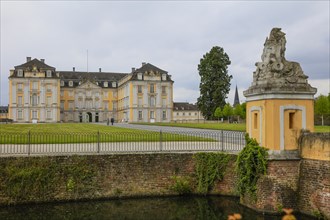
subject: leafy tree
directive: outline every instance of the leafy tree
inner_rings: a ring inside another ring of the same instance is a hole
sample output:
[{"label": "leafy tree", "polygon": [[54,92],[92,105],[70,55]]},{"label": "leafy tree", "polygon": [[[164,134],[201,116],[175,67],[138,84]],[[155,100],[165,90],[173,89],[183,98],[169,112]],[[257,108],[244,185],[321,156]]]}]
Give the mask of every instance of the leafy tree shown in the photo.
[{"label": "leafy tree", "polygon": [[200,87],[200,96],[197,101],[197,104],[205,119],[211,119],[214,117],[214,113],[217,107],[223,108],[226,103],[225,100],[230,89],[230,80],[232,79],[232,75],[228,75],[228,67],[231,63],[228,55],[224,51],[224,49],[218,46],[214,46],[208,53],[206,53],[200,61],[198,68],[199,74],[201,78]]},{"label": "leafy tree", "polygon": [[239,104],[237,104],[234,108],[233,112],[235,116],[239,117],[238,118],[238,122],[239,122],[241,117],[243,117],[243,110],[241,105]]},{"label": "leafy tree", "polygon": [[219,121],[219,118],[223,117],[223,115],[222,111],[220,107],[217,107],[214,113],[214,115],[217,119],[218,118]]},{"label": "leafy tree", "polygon": [[316,99],[315,104],[315,114],[321,116],[322,123],[322,127],[324,124],[324,115],[330,114],[330,107],[329,98],[323,95],[321,95]]},{"label": "leafy tree", "polygon": [[245,119],[246,117],[246,102],[245,102],[241,104],[242,110],[242,116],[241,114],[242,119]]},{"label": "leafy tree", "polygon": [[231,117],[233,114],[233,109],[229,103],[227,103],[224,107],[222,112],[223,114],[223,116],[227,117],[228,121],[229,124],[230,115]]}]

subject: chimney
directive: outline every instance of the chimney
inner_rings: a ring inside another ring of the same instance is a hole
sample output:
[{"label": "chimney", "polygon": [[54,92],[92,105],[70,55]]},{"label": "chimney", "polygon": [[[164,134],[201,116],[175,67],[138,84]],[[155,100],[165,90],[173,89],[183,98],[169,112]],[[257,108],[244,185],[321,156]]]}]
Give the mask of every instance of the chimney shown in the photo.
[{"label": "chimney", "polygon": [[102,68],[99,68],[99,72],[102,72],[101,69]]},{"label": "chimney", "polygon": [[75,67],[73,67],[73,72],[75,72]]},{"label": "chimney", "polygon": [[146,65],[146,62],[142,62],[142,66]]},{"label": "chimney", "polygon": [[132,72],[136,71],[135,70],[134,66],[133,68],[132,66]]},{"label": "chimney", "polygon": [[39,60],[43,63],[45,63],[45,59],[43,59]]},{"label": "chimney", "polygon": [[31,61],[31,57],[26,57],[26,61],[28,62]]}]

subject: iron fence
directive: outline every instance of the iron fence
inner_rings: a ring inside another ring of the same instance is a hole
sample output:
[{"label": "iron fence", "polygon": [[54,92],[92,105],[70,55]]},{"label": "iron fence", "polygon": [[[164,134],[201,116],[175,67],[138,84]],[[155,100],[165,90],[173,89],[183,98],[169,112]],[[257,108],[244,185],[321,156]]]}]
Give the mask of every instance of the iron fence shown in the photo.
[{"label": "iron fence", "polygon": [[0,156],[11,156],[46,155],[61,155],[84,154],[101,154],[124,153],[155,152],[187,152],[210,151],[227,151],[236,152],[242,150],[245,145],[244,132],[232,131],[224,131],[191,132],[180,131],[166,132],[161,131],[157,132],[149,131],[123,132],[105,132],[101,131],[93,132],[88,132],[56,133],[58,132],[45,133],[35,132],[19,133],[2,132],[0,135]]}]

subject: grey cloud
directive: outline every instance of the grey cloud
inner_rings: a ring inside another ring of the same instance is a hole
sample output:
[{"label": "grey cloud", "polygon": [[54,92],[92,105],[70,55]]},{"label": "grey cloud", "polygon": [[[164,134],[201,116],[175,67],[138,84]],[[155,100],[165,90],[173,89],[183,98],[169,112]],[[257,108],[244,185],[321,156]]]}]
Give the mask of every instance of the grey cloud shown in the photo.
[{"label": "grey cloud", "polygon": [[[8,2],[1,2],[1,105],[8,104],[8,79],[9,69],[24,62],[26,56],[46,59],[46,63],[55,67],[59,70],[69,70],[74,66],[79,70],[86,70],[87,66],[86,50],[89,50],[89,70],[97,71],[100,66],[105,71],[129,72],[131,67],[139,67],[142,61],[149,62],[169,72],[175,82],[174,91],[180,93],[174,97],[176,101],[186,101],[195,102],[199,94],[199,78],[197,66],[201,57],[215,45],[221,46],[230,57],[232,63],[229,67],[229,73],[233,75],[232,90],[237,85],[241,93],[249,86],[252,80],[252,74],[255,69],[254,63],[260,61],[264,41],[273,26],[281,27],[287,35],[287,59],[299,62],[310,78],[315,80],[322,79],[329,80],[329,2],[311,2],[305,1],[277,2],[262,2],[258,1],[240,2],[221,1],[195,2],[148,2],[135,1],[122,2],[102,1],[58,2],[54,1]],[[228,96],[228,101],[232,104],[233,96],[233,91]]]}]

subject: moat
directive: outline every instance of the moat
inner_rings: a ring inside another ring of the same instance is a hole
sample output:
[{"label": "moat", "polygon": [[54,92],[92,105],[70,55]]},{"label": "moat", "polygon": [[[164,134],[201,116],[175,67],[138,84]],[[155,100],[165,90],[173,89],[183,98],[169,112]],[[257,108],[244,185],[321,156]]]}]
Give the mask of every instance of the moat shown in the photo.
[{"label": "moat", "polygon": [[[226,220],[229,214],[236,213],[240,213],[244,220],[280,220],[283,216],[262,215],[240,205],[238,198],[232,197],[220,197],[216,196],[202,197],[191,196],[187,197],[146,198],[126,199],[95,201],[82,202],[60,203],[39,204],[31,205],[24,205],[0,208],[0,219],[10,220],[29,219],[33,220],[44,219],[121,219],[132,219],[136,220],[149,219],[174,219],[181,220],[189,219]],[[297,219],[308,220],[313,218],[296,214]]]}]

